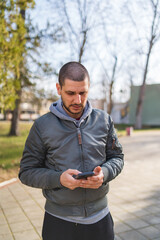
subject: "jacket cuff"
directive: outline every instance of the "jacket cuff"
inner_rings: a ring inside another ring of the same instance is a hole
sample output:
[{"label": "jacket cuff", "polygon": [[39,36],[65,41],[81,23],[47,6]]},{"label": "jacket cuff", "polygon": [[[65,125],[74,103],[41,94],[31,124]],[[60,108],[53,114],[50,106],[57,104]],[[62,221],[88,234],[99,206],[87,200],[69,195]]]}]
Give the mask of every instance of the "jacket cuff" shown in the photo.
[{"label": "jacket cuff", "polygon": [[104,176],[103,183],[104,183],[108,182],[109,176],[109,171],[106,167],[102,167],[102,169]]},{"label": "jacket cuff", "polygon": [[54,172],[50,174],[48,180],[48,187],[51,188],[62,188],[63,187],[60,182],[60,177],[62,173],[63,172],[58,172],[52,171]]}]

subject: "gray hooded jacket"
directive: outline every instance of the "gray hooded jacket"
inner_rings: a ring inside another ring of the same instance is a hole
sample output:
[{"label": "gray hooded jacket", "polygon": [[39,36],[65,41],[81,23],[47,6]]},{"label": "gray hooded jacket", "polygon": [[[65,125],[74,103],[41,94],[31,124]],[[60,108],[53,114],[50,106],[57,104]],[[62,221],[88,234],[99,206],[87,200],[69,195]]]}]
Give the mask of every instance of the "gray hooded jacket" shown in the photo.
[{"label": "gray hooded jacket", "polygon": [[[90,103],[88,102],[83,115],[79,121],[77,121],[60,111],[60,100],[51,105],[50,112],[44,115],[35,121],[31,129],[26,142],[20,167],[19,177],[23,184],[38,188],[42,188],[46,201],[45,209],[49,212],[61,216],[89,216],[99,211],[107,206],[108,182],[115,178],[121,171],[123,167],[123,157],[122,148],[119,142],[111,119],[109,115],[103,111],[96,109],[92,109]],[[90,189],[76,188],[75,190],[71,190],[61,185],[60,180],[61,173],[69,168],[76,169],[82,172],[87,171],[91,171],[97,166],[101,166],[104,174],[104,181],[101,187],[97,189]]]}]

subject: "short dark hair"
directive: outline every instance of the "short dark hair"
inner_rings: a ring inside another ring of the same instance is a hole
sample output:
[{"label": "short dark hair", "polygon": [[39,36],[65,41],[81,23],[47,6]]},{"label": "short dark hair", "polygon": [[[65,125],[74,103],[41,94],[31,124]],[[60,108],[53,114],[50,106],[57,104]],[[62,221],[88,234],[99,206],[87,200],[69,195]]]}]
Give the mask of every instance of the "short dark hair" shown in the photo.
[{"label": "short dark hair", "polygon": [[59,78],[58,78],[60,86],[62,87],[64,84],[65,79],[69,79],[75,81],[83,81],[87,76],[88,80],[89,81],[90,81],[89,74],[87,70],[81,63],[77,62],[69,62],[65,64],[64,64],[60,70],[59,73]]}]

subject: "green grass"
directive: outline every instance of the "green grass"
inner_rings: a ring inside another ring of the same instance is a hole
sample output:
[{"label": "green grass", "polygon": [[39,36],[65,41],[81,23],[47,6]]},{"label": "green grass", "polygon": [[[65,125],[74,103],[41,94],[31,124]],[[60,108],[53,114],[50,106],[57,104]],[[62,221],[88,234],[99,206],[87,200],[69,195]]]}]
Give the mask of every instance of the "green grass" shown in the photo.
[{"label": "green grass", "polygon": [[10,122],[2,121],[0,121],[0,167],[4,169],[15,168],[13,167],[19,166],[20,160],[21,159],[24,146],[24,145],[30,129],[33,123],[29,122],[20,122],[20,126],[19,124],[20,130],[20,136],[15,137],[11,136],[8,136],[8,134],[10,126]]}]

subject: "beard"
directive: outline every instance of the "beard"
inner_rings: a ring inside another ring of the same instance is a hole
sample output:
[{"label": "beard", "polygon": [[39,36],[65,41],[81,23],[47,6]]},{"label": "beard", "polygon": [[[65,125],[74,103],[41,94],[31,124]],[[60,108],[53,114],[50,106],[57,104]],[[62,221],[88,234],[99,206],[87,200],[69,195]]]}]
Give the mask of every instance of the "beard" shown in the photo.
[{"label": "beard", "polygon": [[[66,110],[70,113],[74,115],[80,115],[78,114],[83,113],[84,108],[82,104],[72,104],[67,107],[63,101],[63,106],[65,110]],[[77,107],[75,106],[80,107],[80,111],[78,112],[74,112],[70,110],[70,106],[71,107],[73,106]]]}]

